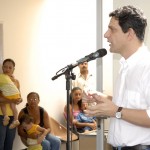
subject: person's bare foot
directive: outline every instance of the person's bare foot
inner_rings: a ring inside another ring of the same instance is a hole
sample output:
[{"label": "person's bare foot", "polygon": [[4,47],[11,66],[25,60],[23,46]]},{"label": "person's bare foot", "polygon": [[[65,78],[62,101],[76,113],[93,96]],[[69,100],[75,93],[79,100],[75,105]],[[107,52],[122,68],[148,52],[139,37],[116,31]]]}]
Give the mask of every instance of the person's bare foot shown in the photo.
[{"label": "person's bare foot", "polygon": [[10,123],[9,122],[10,118],[6,115],[5,114],[3,121],[3,125],[6,126]]},{"label": "person's bare foot", "polygon": [[9,129],[11,129],[16,128],[19,124],[20,126],[20,122],[17,120],[14,121],[10,124]]}]

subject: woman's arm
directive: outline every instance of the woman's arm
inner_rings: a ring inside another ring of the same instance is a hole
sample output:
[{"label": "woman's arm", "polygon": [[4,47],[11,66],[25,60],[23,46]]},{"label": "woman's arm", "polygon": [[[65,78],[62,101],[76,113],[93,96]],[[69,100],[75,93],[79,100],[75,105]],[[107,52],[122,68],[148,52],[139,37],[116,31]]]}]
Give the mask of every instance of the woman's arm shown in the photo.
[{"label": "woman's arm", "polygon": [[[20,88],[20,84],[19,80],[18,80],[13,77],[11,77],[11,80],[14,82],[20,93],[20,97],[22,96],[21,95]],[[24,100],[21,98],[19,99],[21,100],[15,104],[19,104]]]},{"label": "woman's arm", "polygon": [[85,123],[77,121],[73,124],[77,127],[80,128],[88,126],[89,127],[93,129],[94,131],[96,129],[97,125],[95,122],[91,123]]},{"label": "woman's arm", "polygon": [[44,110],[44,116],[43,120],[44,124],[44,128],[49,130],[49,132],[51,132],[50,128],[51,130],[50,125],[49,116],[46,110]]},{"label": "woman's arm", "polygon": [[20,85],[19,80],[16,79],[16,85],[20,92]]},{"label": "woman's arm", "polygon": [[17,80],[14,76],[14,75],[10,76],[9,76],[12,81],[16,86],[20,91],[20,85],[19,80]]},{"label": "woman's arm", "polygon": [[[69,109],[70,119],[69,120],[71,124],[74,124],[74,117],[72,113],[72,107],[73,106],[69,105]],[[67,104],[64,108],[64,110],[66,121],[67,119]]]},{"label": "woman's arm", "polygon": [[4,97],[0,91],[0,104],[12,103],[16,103],[15,104],[20,102],[22,100],[20,98],[18,99],[11,100]]},{"label": "woman's arm", "polygon": [[[96,129],[96,125],[94,121],[94,123],[82,123],[76,120],[76,118],[75,120],[73,115],[72,112],[72,108],[73,107],[69,106],[70,116],[70,121],[73,121],[71,123],[77,127],[80,128],[87,126],[91,127],[92,129]],[[64,110],[67,115],[67,106],[66,107],[65,105]]]}]

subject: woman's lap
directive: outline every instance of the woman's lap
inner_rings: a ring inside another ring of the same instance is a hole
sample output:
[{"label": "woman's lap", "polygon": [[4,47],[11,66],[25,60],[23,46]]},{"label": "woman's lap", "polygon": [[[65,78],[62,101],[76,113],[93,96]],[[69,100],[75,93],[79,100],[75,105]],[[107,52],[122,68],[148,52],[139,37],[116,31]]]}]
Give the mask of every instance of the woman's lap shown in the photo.
[{"label": "woman's lap", "polygon": [[42,144],[43,150],[60,150],[61,142],[59,138],[51,134],[48,134],[44,140],[43,140]]}]

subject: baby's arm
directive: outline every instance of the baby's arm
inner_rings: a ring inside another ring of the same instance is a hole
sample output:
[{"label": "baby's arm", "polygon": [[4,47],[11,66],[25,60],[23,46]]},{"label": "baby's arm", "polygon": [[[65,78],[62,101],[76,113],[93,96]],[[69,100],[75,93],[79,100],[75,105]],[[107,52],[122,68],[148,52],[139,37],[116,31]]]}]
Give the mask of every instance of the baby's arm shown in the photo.
[{"label": "baby's arm", "polygon": [[38,125],[37,129],[40,133],[41,131],[41,133],[38,138],[37,141],[39,144],[43,141],[46,135],[50,132],[50,128],[46,129],[39,126]]}]

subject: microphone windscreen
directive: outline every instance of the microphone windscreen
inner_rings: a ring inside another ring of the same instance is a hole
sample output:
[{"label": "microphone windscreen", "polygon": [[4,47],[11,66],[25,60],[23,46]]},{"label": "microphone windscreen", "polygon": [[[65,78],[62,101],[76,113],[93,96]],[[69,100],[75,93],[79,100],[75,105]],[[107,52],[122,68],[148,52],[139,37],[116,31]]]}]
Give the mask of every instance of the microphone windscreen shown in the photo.
[{"label": "microphone windscreen", "polygon": [[96,51],[99,53],[99,57],[102,57],[106,55],[107,53],[106,49],[102,48],[104,49],[100,49]]}]

